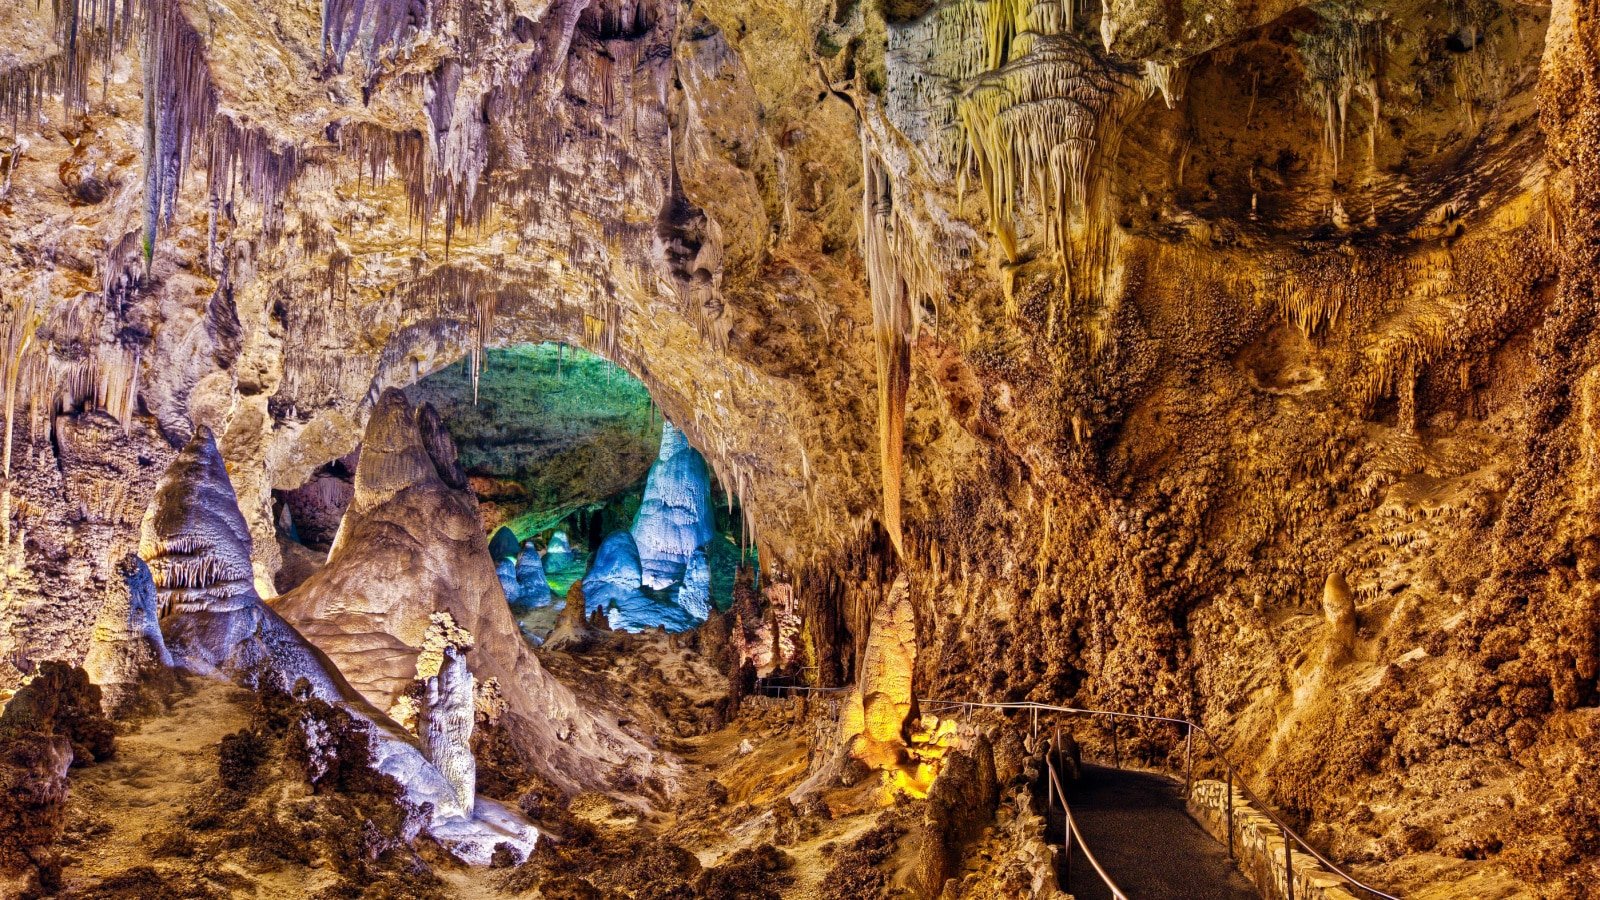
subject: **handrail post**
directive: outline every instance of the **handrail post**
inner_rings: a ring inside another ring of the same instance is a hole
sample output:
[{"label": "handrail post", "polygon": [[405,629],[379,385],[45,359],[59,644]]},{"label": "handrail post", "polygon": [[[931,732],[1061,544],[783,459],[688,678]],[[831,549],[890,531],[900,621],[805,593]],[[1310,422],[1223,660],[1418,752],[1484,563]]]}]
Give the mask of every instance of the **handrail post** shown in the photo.
[{"label": "handrail post", "polygon": [[1193,724],[1189,723],[1186,729],[1185,752],[1185,799],[1187,803],[1191,798],[1193,782],[1193,758],[1192,754],[1193,736]]},{"label": "handrail post", "polygon": [[1120,768],[1120,755],[1118,741],[1118,733],[1117,720],[1114,716],[1111,720],[1111,731],[1113,750],[1113,768]]},{"label": "handrail post", "polygon": [[1072,852],[1073,832],[1071,817],[1064,815],[1064,840],[1063,844],[1064,862],[1063,866],[1064,872],[1063,882],[1068,893],[1071,893]]},{"label": "handrail post", "polygon": [[1032,722],[1032,731],[1035,747],[1037,747],[1038,735],[1038,710],[1036,706],[1031,710]]},{"label": "handrail post", "polygon": [[1047,814],[1054,809],[1054,797],[1055,791],[1054,787],[1055,779],[1054,766],[1048,751],[1046,755],[1047,769]]},{"label": "handrail post", "polygon": [[1285,900],[1293,900],[1294,894],[1292,859],[1292,841],[1288,833],[1284,831],[1285,854],[1284,854],[1286,877]]}]

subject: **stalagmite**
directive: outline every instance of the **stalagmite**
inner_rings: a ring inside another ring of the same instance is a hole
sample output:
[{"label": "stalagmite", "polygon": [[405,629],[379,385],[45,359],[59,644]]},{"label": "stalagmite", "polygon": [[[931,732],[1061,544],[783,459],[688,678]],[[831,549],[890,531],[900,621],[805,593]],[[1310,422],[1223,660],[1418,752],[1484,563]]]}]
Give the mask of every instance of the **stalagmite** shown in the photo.
[{"label": "stalagmite", "polygon": [[524,546],[515,568],[516,595],[513,599],[513,607],[520,610],[534,609],[550,605],[553,601],[553,596],[539,552],[531,541]]},{"label": "stalagmite", "polygon": [[102,704],[108,714],[115,715],[136,693],[144,672],[154,667],[169,667],[174,663],[161,634],[156,589],[149,569],[136,554],[128,554],[117,566],[119,579],[107,587],[104,605],[96,621],[91,643],[82,666],[91,680],[101,688]]},{"label": "stalagmite", "polygon": [[474,718],[475,680],[467,668],[466,655],[473,645],[473,635],[458,627],[449,612],[434,613],[417,662],[417,678],[424,683],[423,701],[419,711],[419,730],[427,757],[439,770],[452,787],[457,805],[446,814],[471,815],[476,791],[476,766],[471,747]]},{"label": "stalagmite", "polygon": [[445,482],[418,426],[427,414],[410,404],[398,389],[383,390],[370,415],[355,476],[355,491],[325,566],[276,602],[278,610],[339,666],[357,689],[374,705],[386,710],[411,688],[418,655],[435,612],[446,611],[477,640],[467,666],[481,682],[495,677],[504,692],[513,724],[506,732],[522,757],[538,762],[549,778],[568,787],[604,784],[619,765],[650,769],[647,751],[612,722],[587,709],[540,665],[513,618],[488,551],[474,496]]},{"label": "stalagmite", "polygon": [[[452,781],[426,758],[419,743],[366,701],[328,658],[262,602],[254,590],[249,560],[250,537],[221,457],[208,429],[200,428],[169,469],[143,522],[139,552],[150,568],[163,612],[162,627],[175,664],[200,674],[229,677],[259,688],[270,678],[280,690],[302,692],[343,706],[371,726],[373,769],[396,778],[411,803],[432,805],[428,831],[465,861],[483,866],[502,843],[524,857],[531,850],[539,832],[516,814],[487,799],[462,799],[460,771]],[[442,710],[459,697],[435,691]],[[440,748],[441,756],[459,768],[460,762]],[[454,690],[460,683],[447,680],[443,688]],[[467,689],[469,721],[471,689]]]},{"label": "stalagmite", "polygon": [[913,709],[912,682],[917,653],[915,613],[907,577],[902,574],[897,577],[872,617],[857,685],[846,704],[841,724],[841,736],[855,757],[875,768],[890,769],[901,763],[905,746],[903,731]]},{"label": "stalagmite", "polygon": [[1322,605],[1327,625],[1327,659],[1330,664],[1336,664],[1347,660],[1354,649],[1357,627],[1357,615],[1353,595],[1343,574],[1336,571],[1328,575],[1323,588]]},{"label": "stalagmite", "polygon": [[697,621],[704,621],[709,615],[712,609],[711,588],[711,573],[704,548],[696,550],[690,559],[684,575],[682,584],[676,595],[676,603]]},{"label": "stalagmite", "polygon": [[640,563],[643,584],[654,589],[663,589],[682,579],[685,568],[692,554],[714,536],[710,496],[710,475],[703,458],[689,443],[684,433],[668,422],[664,422],[658,457],[649,472],[641,504],[631,530]]},{"label": "stalagmite", "polygon": [[582,581],[572,583],[567,595],[564,608],[559,615],[556,625],[544,643],[545,650],[581,653],[603,639],[603,635],[591,628],[586,611],[587,606]]}]

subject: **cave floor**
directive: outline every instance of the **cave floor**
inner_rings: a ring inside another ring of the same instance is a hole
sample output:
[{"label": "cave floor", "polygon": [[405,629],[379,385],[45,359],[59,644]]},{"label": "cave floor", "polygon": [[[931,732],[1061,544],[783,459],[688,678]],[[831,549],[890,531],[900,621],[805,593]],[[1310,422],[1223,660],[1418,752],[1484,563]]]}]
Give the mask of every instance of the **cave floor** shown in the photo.
[{"label": "cave floor", "polygon": [[[226,885],[229,895],[243,897],[289,897],[309,895],[333,883],[332,873],[295,865],[267,864],[246,844],[208,858],[198,858],[187,838],[189,817],[218,786],[218,746],[224,736],[250,724],[254,694],[228,683],[204,678],[181,678],[167,696],[165,708],[135,721],[131,730],[118,734],[114,758],[73,771],[70,790],[63,895],[105,884],[104,879],[128,879],[131,872],[145,867],[203,890],[200,884]],[[284,803],[305,792],[296,785],[281,782],[276,786]],[[140,896],[139,888],[130,885],[128,896]]]}]

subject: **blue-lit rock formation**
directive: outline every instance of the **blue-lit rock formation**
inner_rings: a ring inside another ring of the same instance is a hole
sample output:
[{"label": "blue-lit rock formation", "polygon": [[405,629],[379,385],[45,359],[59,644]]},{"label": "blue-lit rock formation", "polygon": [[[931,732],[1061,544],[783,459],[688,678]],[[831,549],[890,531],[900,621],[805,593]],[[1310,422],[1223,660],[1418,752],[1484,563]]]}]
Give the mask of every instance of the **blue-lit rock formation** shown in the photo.
[{"label": "blue-lit rock formation", "polygon": [[494,531],[489,543],[489,550],[491,558],[497,562],[508,559],[515,562],[522,546],[515,533],[508,528],[503,526]]},{"label": "blue-lit rock formation", "polygon": [[567,534],[561,530],[557,530],[551,536],[547,544],[544,562],[545,570],[553,572],[570,567],[575,559]]},{"label": "blue-lit rock formation", "polygon": [[530,541],[524,547],[515,567],[516,593],[514,597],[508,593],[508,597],[518,609],[533,609],[550,605],[553,601],[553,595],[547,580],[543,562],[537,549]]},{"label": "blue-lit rock formation", "polygon": [[614,605],[619,607],[636,605],[634,598],[639,596],[642,583],[640,558],[633,537],[629,532],[619,531],[608,536],[595,554],[592,566],[583,580],[583,595],[586,601],[586,613],[599,609],[608,609]]},{"label": "blue-lit rock formation", "polygon": [[686,568],[682,584],[677,593],[676,604],[697,623],[702,622],[708,617],[712,608],[711,591],[711,572],[705,549],[701,548],[696,550],[690,559]]},{"label": "blue-lit rock formation", "polygon": [[[442,769],[416,738],[374,707],[347,680],[331,660],[260,599],[249,576],[251,540],[230,479],[210,430],[201,427],[166,472],[143,522],[140,547],[160,608],[167,610],[161,622],[172,661],[180,668],[202,675],[228,677],[254,687],[269,679],[344,707],[369,728],[372,769],[394,778],[415,808],[431,810],[424,823],[431,834],[465,862],[486,866],[500,846],[523,858],[531,851],[539,831],[515,812],[487,798],[476,798],[471,780],[462,777],[459,751]],[[437,685],[430,685],[428,713],[457,721],[471,718],[471,685],[458,676],[456,688],[465,682],[465,700],[457,695],[449,709],[438,698]]]},{"label": "blue-lit rock formation", "polygon": [[632,535],[639,557],[643,585],[655,589],[664,589],[681,580],[689,560],[695,550],[710,541],[714,532],[710,498],[710,473],[704,460],[681,432],[669,422],[664,424],[659,454],[648,475],[642,503],[633,523]]},{"label": "blue-lit rock formation", "polygon": [[515,559],[497,559],[495,565],[496,573],[506,598],[511,605],[516,606],[520,595],[517,573],[518,564]]}]

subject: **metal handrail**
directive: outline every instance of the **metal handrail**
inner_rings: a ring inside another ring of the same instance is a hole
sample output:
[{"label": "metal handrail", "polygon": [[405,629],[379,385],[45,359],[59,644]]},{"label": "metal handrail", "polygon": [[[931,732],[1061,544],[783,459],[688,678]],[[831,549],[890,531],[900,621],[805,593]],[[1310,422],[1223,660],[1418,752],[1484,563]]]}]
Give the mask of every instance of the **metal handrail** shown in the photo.
[{"label": "metal handrail", "polygon": [[[1165,716],[1049,705],[1031,702],[1005,703],[919,699],[919,704],[941,707],[984,708],[1004,710],[1032,710],[1034,714],[1034,729],[1037,737],[1037,712],[1043,711],[1169,723],[1187,728],[1186,745],[1186,797],[1192,790],[1192,741],[1194,732],[1198,731],[1210,747],[1214,757],[1224,768],[1228,776],[1228,833],[1230,854],[1232,849],[1232,792],[1235,787],[1251,801],[1258,811],[1274,823],[1284,837],[1286,892],[1288,900],[1293,900],[1292,845],[1297,844],[1326,868],[1352,886],[1380,900],[1401,900],[1396,896],[1371,887],[1357,879],[1325,856],[1301,837],[1252,791],[1223,753],[1215,738],[1201,725],[1190,720]],[[1114,747],[1116,733],[1113,725]]]},{"label": "metal handrail", "polygon": [[[1091,851],[1072,813],[1051,755],[1060,748],[1052,745],[1052,754],[1046,754],[1046,758],[1049,786],[1053,788],[1054,796],[1059,798],[1063,809],[1065,825],[1065,833],[1063,841],[1063,852],[1066,869],[1066,887],[1070,892],[1070,882],[1072,847],[1074,839],[1082,850],[1085,857],[1111,893],[1115,900],[1128,900],[1127,896],[1116,884]],[[1048,799],[1046,805],[1054,805]]]}]

